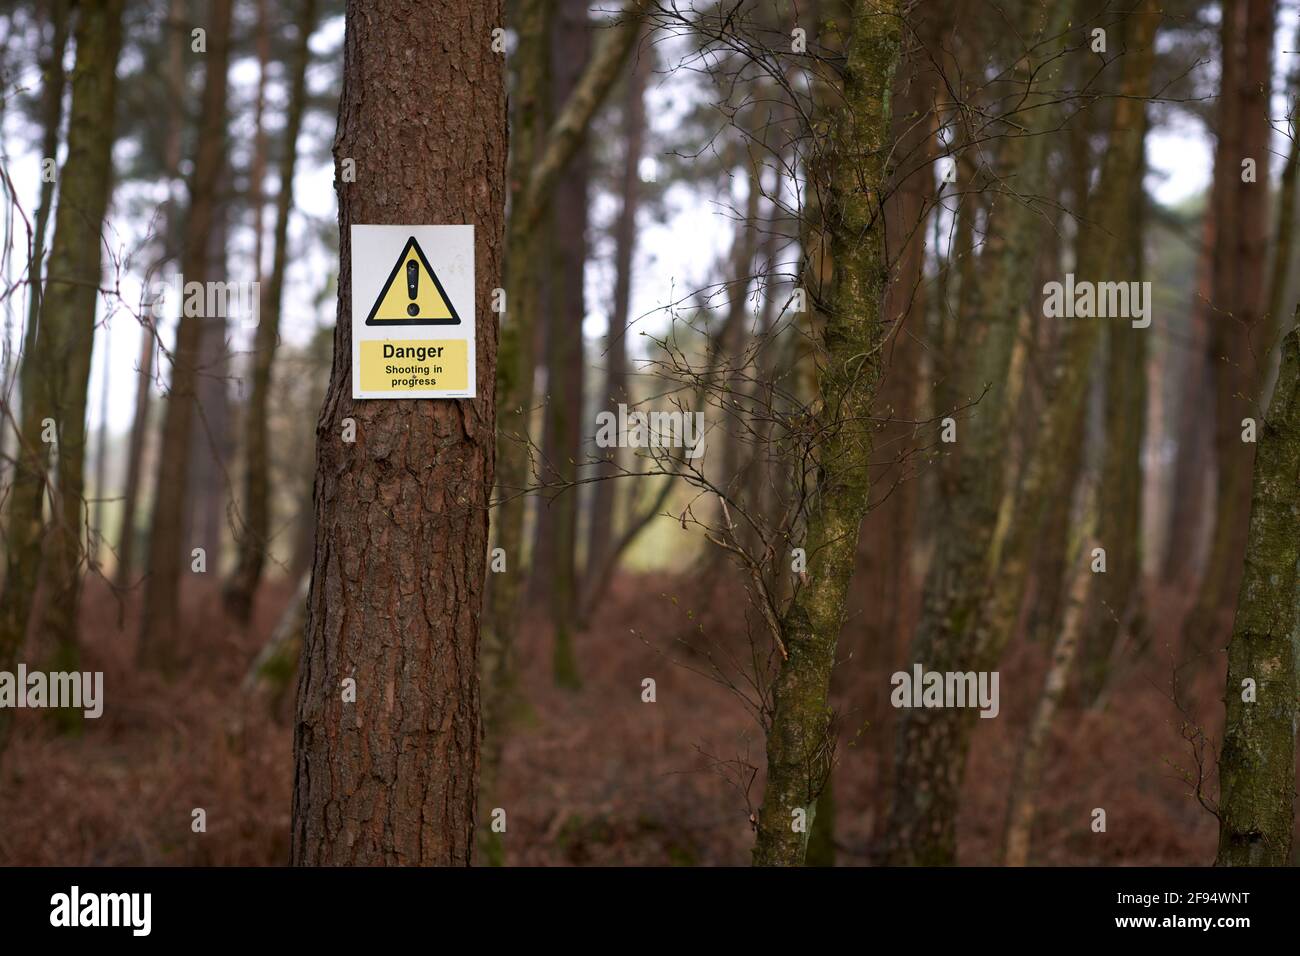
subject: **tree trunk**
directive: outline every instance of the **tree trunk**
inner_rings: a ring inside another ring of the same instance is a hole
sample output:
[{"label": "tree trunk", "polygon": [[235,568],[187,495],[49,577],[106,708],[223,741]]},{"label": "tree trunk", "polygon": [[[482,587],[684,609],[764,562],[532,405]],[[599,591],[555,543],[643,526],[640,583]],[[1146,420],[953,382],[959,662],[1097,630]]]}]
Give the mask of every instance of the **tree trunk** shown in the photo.
[{"label": "tree trunk", "polygon": [[262,298],[252,360],[252,388],[244,422],[245,483],[244,488],[244,522],[238,542],[238,563],[225,591],[226,608],[240,624],[247,624],[264,566],[271,528],[269,462],[268,413],[273,367],[279,340],[279,326],[287,258],[288,228],[293,202],[293,180],[297,156],[297,143],[306,101],[305,75],[310,56],[309,41],[316,21],[316,0],[303,0],[298,15],[298,41],[291,66],[291,85],[281,161],[278,172],[279,190],[277,194],[273,262],[269,285]]},{"label": "tree trunk", "polygon": [[136,511],[143,471],[143,459],[145,439],[147,434],[153,375],[153,358],[156,344],[151,327],[142,328],[135,406],[128,446],[127,468],[123,493],[123,516],[120,528],[117,561],[114,578],[115,587],[123,589],[129,586],[136,544]]},{"label": "tree trunk", "polygon": [[[1148,329],[1133,328],[1123,323],[1111,323],[1106,330],[1105,405],[1105,442],[1098,495],[1097,539],[1108,555],[1107,572],[1096,577],[1080,640],[1080,686],[1083,703],[1095,706],[1101,699],[1109,675],[1114,649],[1123,629],[1142,628],[1143,616],[1140,606],[1143,559],[1142,509],[1143,487],[1142,449],[1146,426]],[[1129,179],[1129,207],[1133,212],[1120,235],[1125,247],[1123,251],[1130,268],[1127,274],[1140,281],[1143,276],[1143,228],[1145,197],[1141,170]]]},{"label": "tree trunk", "polygon": [[[136,515],[144,471],[143,459],[151,402],[157,328],[147,314],[143,326],[135,408],[129,442],[127,472],[123,496],[123,511],[115,581],[116,588],[127,588],[135,563]],[[171,0],[167,23],[171,36],[168,48],[167,73],[169,92],[168,126],[164,147],[164,160],[170,199],[164,204],[166,219],[160,253],[155,262],[155,270],[171,257],[180,223],[170,192],[171,183],[178,174],[181,152],[181,135],[185,120],[181,105],[184,94],[184,49],[189,40],[188,31],[184,29],[185,0]]]},{"label": "tree trunk", "polygon": [[[916,439],[921,348],[926,309],[924,284],[925,224],[935,195],[932,168],[935,146],[932,123],[925,120],[932,108],[933,78],[924,55],[912,55],[895,86],[894,101],[897,105],[893,123],[897,154],[907,158],[898,175],[905,177],[886,201],[885,210],[892,272],[885,299],[884,328],[886,359],[874,413],[877,423],[874,441],[879,466],[872,479],[878,504],[864,520],[860,537],[855,581],[859,581],[864,623],[859,638],[868,679],[884,687],[897,661],[904,626],[915,599],[916,583],[912,574],[918,489],[910,457]],[[887,802],[893,710],[886,695],[876,694],[869,715],[877,766],[881,771],[875,791]],[[878,807],[874,820],[875,830],[882,830],[887,807]],[[938,37],[937,24],[927,24],[932,36]]]},{"label": "tree trunk", "polygon": [[111,325],[106,321],[103,330],[103,358],[101,365],[100,421],[96,442],[96,453],[94,471],[95,500],[88,531],[88,566],[98,570],[99,566],[101,547],[103,539],[103,510],[107,495],[106,483],[107,449],[109,438],[109,419],[111,368]]},{"label": "tree trunk", "polygon": [[1219,767],[1221,785],[1218,865],[1284,866],[1290,863],[1295,790],[1295,738],[1300,680],[1300,591],[1297,587],[1300,537],[1295,534],[1300,517],[1300,332],[1292,331],[1283,344],[1282,365],[1272,403],[1260,434],[1254,478],[1246,557],[1232,637],[1228,650],[1225,735]]},{"label": "tree trunk", "polygon": [[[1274,0],[1238,0],[1224,5],[1224,63],[1237,45],[1231,42],[1233,7],[1237,8],[1236,25],[1243,30],[1242,51],[1232,87],[1224,80],[1221,111],[1234,114],[1230,138],[1222,142],[1223,174],[1228,177],[1217,230],[1215,283],[1210,341],[1210,360],[1215,376],[1216,503],[1210,549],[1197,603],[1187,626],[1193,647],[1209,648],[1239,586],[1251,495],[1251,477],[1255,444],[1241,441],[1242,419],[1259,417],[1255,400],[1259,385],[1260,318],[1267,306],[1267,255],[1269,235],[1269,143],[1272,129],[1269,117],[1274,19]],[[1243,182],[1242,160],[1255,159],[1256,182]]]},{"label": "tree trunk", "polygon": [[[963,362],[953,373],[957,380],[953,393],[960,402],[979,401],[968,420],[959,421],[957,460],[945,466],[942,522],[937,549],[924,588],[922,617],[912,643],[912,660],[933,671],[964,671],[973,652],[971,632],[986,593],[983,584],[991,558],[1006,481],[1012,357],[1025,301],[1025,264],[1036,261],[1039,239],[1038,208],[1012,200],[1004,207],[1002,231],[992,236],[980,258],[989,264],[967,303],[974,313]],[[891,812],[881,856],[889,863],[932,865],[951,863],[955,853],[954,820],[969,727],[966,710],[908,709],[899,716],[895,747]],[[1045,194],[1048,177],[1052,109],[1044,104],[1031,112],[1035,128],[1012,134],[1002,150],[1004,168],[1014,172],[1018,192],[1027,197]],[[1037,4],[1034,40],[1049,43],[1035,89],[1051,89],[1061,62],[1051,56],[1070,16],[1071,4],[1044,2]],[[1015,72],[1022,83],[1031,82],[1027,56]]]},{"label": "tree trunk", "polygon": [[[23,647],[38,581],[41,558],[43,515],[50,447],[42,441],[42,419],[49,415],[46,372],[41,366],[42,261],[44,252],[45,234],[54,196],[55,182],[42,183],[36,215],[29,271],[29,309],[19,376],[20,412],[16,425],[17,439],[11,481],[7,496],[9,510],[4,544],[5,570],[0,596],[0,670],[11,670]],[[69,32],[70,11],[65,0],[60,0],[51,7],[52,44],[42,72],[42,158],[57,157],[65,81],[63,59]],[[12,718],[11,710],[0,708],[0,751],[5,747]]]},{"label": "tree trunk", "polygon": [[532,410],[534,366],[533,338],[539,299],[538,277],[533,265],[538,257],[538,228],[559,175],[582,140],[596,110],[616,76],[640,29],[639,17],[649,0],[629,0],[619,23],[604,34],[575,94],[545,135],[542,124],[547,96],[548,0],[521,0],[519,14],[521,45],[515,57],[520,67],[510,175],[510,214],[506,244],[506,313],[501,329],[496,395],[501,418],[498,430],[495,546],[504,551],[508,571],[491,576],[483,638],[485,739],[484,756],[484,792],[491,793],[513,684],[513,643],[519,595],[527,576],[523,557],[525,490],[529,483],[529,427]]},{"label": "tree trunk", "polygon": [[[753,858],[755,865],[799,866],[804,862],[810,829],[815,825],[815,805],[831,772],[834,744],[828,701],[830,680],[861,523],[866,511],[872,428],[870,416],[877,385],[883,297],[888,279],[883,224],[878,217],[890,131],[890,90],[900,51],[901,18],[895,4],[857,0],[843,77],[843,115],[822,117],[827,126],[826,161],[810,168],[827,171],[822,227],[830,239],[830,254],[836,273],[824,326],[814,340],[818,351],[816,428],[825,436],[819,449],[816,498],[809,516],[804,544],[808,557],[807,582],[797,590],[779,625],[785,650],[773,688],[767,738],[767,774]],[[801,810],[805,826],[796,827]]]},{"label": "tree trunk", "polygon": [[[87,438],[86,415],[98,293],[102,275],[101,230],[111,194],[112,148],[115,133],[116,69],[121,45],[123,0],[113,0],[100,7],[81,9],[76,30],[77,64],[73,75],[67,158],[62,173],[48,275],[35,358],[43,382],[37,394],[42,417],[53,417],[57,431],[57,499],[47,540],[44,579],[49,595],[42,626],[53,647],[52,670],[77,670],[79,658],[78,618],[86,525],[84,483]],[[79,724],[81,711],[61,710],[58,716],[63,727]]]},{"label": "tree trunk", "polygon": [[1075,556],[1060,629],[1054,642],[1042,689],[1012,775],[1003,851],[1003,865],[1019,867],[1028,866],[1030,843],[1047,745],[1058,708],[1067,686],[1078,649],[1092,574],[1087,565],[1092,546],[1084,546]]},{"label": "tree trunk", "polygon": [[[332,376],[318,423],[315,556],[297,698],[292,860],[297,865],[468,865],[473,845],[479,762],[479,625],[488,546],[488,504],[494,478],[496,330],[491,319],[492,290],[502,284],[507,142],[504,58],[490,49],[491,32],[503,22],[500,0],[414,6],[398,0],[350,0],[347,7],[343,86],[334,152],[336,163],[355,158],[357,183],[338,183],[340,242],[339,300]],[[351,396],[351,226],[355,223],[467,223],[475,226],[477,399],[355,401]],[[446,51],[419,62],[420,84],[394,73],[394,64],[414,64],[412,51]],[[356,420],[356,443],[340,441],[344,418]]]},{"label": "tree trunk", "polygon": [[[170,390],[167,396],[150,533],[140,655],[141,663],[167,671],[175,667],[180,629],[179,610],[182,567],[184,543],[185,497],[189,475],[191,437],[194,431],[198,367],[205,317],[184,315],[183,310],[178,320]],[[181,268],[186,284],[208,279],[209,237],[214,221],[217,187],[224,161],[227,85],[232,0],[213,0],[204,91],[194,166],[189,190],[190,203]]]},{"label": "tree trunk", "polygon": [[[649,47],[638,54],[626,84],[623,118],[624,149],[621,176],[621,208],[615,227],[615,285],[603,358],[606,371],[603,389],[598,398],[599,407],[616,413],[618,404],[628,402],[628,360],[627,339],[634,255],[636,247],[640,181],[639,165],[644,150],[645,120],[645,88],[655,60]],[[592,609],[592,599],[613,555],[616,481],[604,480],[595,484],[583,578],[583,616]],[[604,452],[611,465],[603,467],[599,474],[614,475],[619,459],[619,448]]]},{"label": "tree trunk", "polygon": [[[552,672],[556,685],[576,690],[581,684],[573,643],[577,601],[576,555],[579,488],[574,485],[582,446],[583,385],[585,360],[582,327],[585,314],[584,275],[586,260],[588,165],[585,147],[578,147],[570,159],[564,178],[557,184],[551,211],[550,268],[543,286],[547,292],[546,391],[542,479],[560,486],[559,494],[548,493],[540,503],[534,546],[533,574],[538,596],[546,595],[553,638]],[[590,28],[585,0],[558,0],[558,14],[551,34],[552,102],[557,115],[576,88],[590,56]]]}]

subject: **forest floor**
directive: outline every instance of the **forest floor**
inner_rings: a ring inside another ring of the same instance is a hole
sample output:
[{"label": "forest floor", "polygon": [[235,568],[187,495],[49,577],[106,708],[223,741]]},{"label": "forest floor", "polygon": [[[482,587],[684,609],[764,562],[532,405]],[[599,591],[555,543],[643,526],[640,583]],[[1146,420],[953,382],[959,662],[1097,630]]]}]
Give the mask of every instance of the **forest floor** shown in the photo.
[{"label": "forest floor", "polygon": [[[738,691],[708,678],[709,660],[747,659],[743,592],[725,583],[702,595],[698,577],[621,576],[576,647],[584,685],[579,692],[557,689],[551,681],[549,635],[541,619],[527,621],[520,640],[522,705],[505,752],[501,791],[493,803],[507,810],[506,863],[518,865],[744,865],[753,840],[749,817],[762,798],[763,736]],[[102,582],[91,580],[85,598],[83,668],[105,672],[105,713],[76,737],[58,736],[42,711],[18,711],[14,739],[0,762],[0,865],[277,865],[287,862],[292,772],[292,691],[279,702],[241,692],[240,683],[291,593],[286,584],[265,587],[249,633],[225,625],[215,589],[187,594],[186,665],[173,682],[135,667],[138,593],[121,607]],[[1179,770],[1195,766],[1169,691],[1182,608],[1179,591],[1151,593],[1150,617],[1159,627],[1142,654],[1129,654],[1101,710],[1062,709],[1050,742],[1031,859],[1040,864],[1208,864],[1214,856],[1218,824],[1197,802]],[[1048,647],[1020,639],[1000,671],[1000,718],[977,721],[959,824],[959,862],[972,865],[997,863],[1014,756],[1040,689]],[[836,698],[844,737],[835,774],[837,860],[844,865],[869,863],[872,832],[883,801],[878,765],[885,728],[875,731],[864,719],[877,695],[890,693],[888,673],[870,674],[849,659],[838,669]],[[1185,695],[1212,740],[1221,733],[1224,654],[1216,653],[1184,667]],[[1106,809],[1106,833],[1092,832],[1092,810]],[[196,807],[206,812],[206,833],[190,829]],[[642,702],[644,678],[655,679],[655,702]]]}]

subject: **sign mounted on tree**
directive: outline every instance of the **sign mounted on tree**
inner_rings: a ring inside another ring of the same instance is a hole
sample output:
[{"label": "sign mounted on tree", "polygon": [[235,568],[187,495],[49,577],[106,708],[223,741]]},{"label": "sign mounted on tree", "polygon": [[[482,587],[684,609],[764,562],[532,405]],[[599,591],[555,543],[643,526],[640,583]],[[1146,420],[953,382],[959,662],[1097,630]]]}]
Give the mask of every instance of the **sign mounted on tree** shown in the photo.
[{"label": "sign mounted on tree", "polygon": [[476,395],[475,358],[474,227],[467,225],[355,225],[351,226],[353,397],[361,399],[468,398]]}]

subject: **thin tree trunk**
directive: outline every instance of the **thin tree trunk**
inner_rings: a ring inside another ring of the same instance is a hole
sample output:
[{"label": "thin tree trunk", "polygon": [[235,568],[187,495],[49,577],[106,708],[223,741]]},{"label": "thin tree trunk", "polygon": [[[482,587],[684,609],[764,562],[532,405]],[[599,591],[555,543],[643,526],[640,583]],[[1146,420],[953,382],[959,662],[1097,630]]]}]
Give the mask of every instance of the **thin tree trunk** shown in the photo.
[{"label": "thin tree trunk", "polygon": [[123,515],[119,533],[118,558],[114,581],[116,588],[123,589],[129,586],[136,544],[136,511],[143,471],[143,456],[145,440],[147,434],[153,374],[153,359],[156,345],[151,328],[143,328],[141,335],[141,351],[139,362],[135,407],[129,441],[126,477],[123,493]]},{"label": "thin tree trunk", "polygon": [[1295,791],[1295,737],[1300,687],[1300,591],[1299,587],[1300,536],[1295,533],[1300,515],[1300,333],[1296,329],[1284,341],[1282,364],[1271,407],[1260,431],[1249,524],[1246,557],[1232,637],[1229,645],[1224,743],[1219,763],[1220,780],[1218,865],[1284,866],[1290,863]]},{"label": "thin tree trunk", "polygon": [[[129,443],[126,484],[123,493],[123,518],[121,526],[115,586],[120,589],[127,588],[135,564],[136,516],[144,472],[143,458],[149,420],[157,329],[147,317],[142,337],[135,408]],[[168,126],[164,147],[164,159],[169,190],[178,173],[181,156],[181,135],[185,120],[181,105],[184,94],[184,77],[183,50],[190,37],[185,27],[185,0],[171,0],[167,24],[171,37],[168,48],[167,73],[169,92]],[[166,223],[161,245],[162,250],[155,264],[156,269],[170,258],[180,226],[174,202],[170,195],[166,205]]]},{"label": "thin tree trunk", "polygon": [[245,414],[245,454],[244,523],[238,542],[238,564],[225,590],[225,606],[240,624],[247,624],[264,567],[271,527],[270,498],[268,412],[274,362],[279,339],[279,327],[287,260],[288,228],[293,202],[293,180],[297,156],[297,141],[305,108],[306,92],[305,75],[310,56],[309,42],[316,20],[316,0],[303,0],[298,14],[298,40],[291,67],[291,86],[281,162],[278,170],[279,192],[277,196],[273,261],[270,282],[262,301],[254,346],[251,395]]},{"label": "thin tree trunk", "polygon": [[[1096,578],[1081,637],[1080,686],[1083,703],[1095,706],[1101,701],[1108,678],[1116,644],[1123,630],[1143,627],[1140,604],[1143,563],[1142,505],[1143,491],[1142,448],[1146,429],[1148,329],[1134,328],[1122,322],[1111,322],[1106,329],[1105,404],[1105,442],[1098,495],[1097,535],[1109,558],[1107,572]],[[1121,235],[1130,269],[1122,278],[1143,279],[1143,229],[1145,198],[1142,173],[1130,177],[1129,219]]]},{"label": "thin tree trunk", "polygon": [[1053,646],[1041,693],[1020,751],[1012,777],[1003,851],[1004,865],[1019,867],[1028,866],[1031,836],[1049,737],[1061,699],[1065,693],[1079,646],[1092,575],[1087,562],[1092,546],[1084,546],[1076,556],[1060,629]]},{"label": "thin tree trunk", "polygon": [[[960,402],[979,400],[968,421],[959,422],[958,459],[945,468],[942,531],[924,590],[922,617],[912,643],[912,660],[933,671],[962,671],[973,652],[972,629],[986,594],[983,585],[992,556],[1005,487],[1011,414],[1012,358],[1023,311],[1025,263],[1036,261],[1039,225],[1037,208],[1013,201],[1004,207],[1002,231],[992,237],[980,259],[988,262],[983,282],[971,289],[969,305],[976,317],[954,390]],[[900,714],[896,738],[891,809],[882,856],[889,863],[933,865],[953,862],[956,804],[966,748],[966,711],[947,709],[910,709]],[[1024,196],[1043,195],[1048,179],[1050,106],[1032,111],[1034,128],[1012,135],[1003,148],[1003,161]],[[1037,5],[1035,43],[1059,38],[1071,14],[1071,4],[1042,2]],[[1051,89],[1061,65],[1049,49],[1034,88]],[[1016,72],[1024,83],[1029,81],[1027,57]]]},{"label": "thin tree trunk", "polygon": [[878,381],[882,307],[887,278],[883,222],[878,221],[879,192],[884,187],[887,144],[890,134],[890,90],[900,51],[901,15],[895,4],[857,0],[843,78],[843,115],[830,125],[827,161],[811,167],[829,172],[822,218],[836,272],[825,323],[815,342],[818,352],[816,427],[825,437],[819,449],[817,488],[805,535],[808,581],[797,590],[779,625],[787,655],[781,660],[772,693],[767,738],[767,773],[753,859],[755,865],[799,866],[804,862],[810,829],[815,825],[815,805],[831,772],[834,744],[828,704],[830,680],[862,518],[866,513],[872,433],[871,410]]},{"label": "thin tree trunk", "polygon": [[[63,65],[72,16],[70,0],[54,0],[49,7],[52,33],[49,57],[43,64],[41,110],[43,133],[41,160],[55,160],[57,156],[66,78]],[[39,325],[43,289],[42,270],[48,221],[53,204],[56,182],[43,180],[34,219],[32,245],[28,268],[29,302],[27,325],[27,345],[34,343]]]},{"label": "thin tree trunk", "polygon": [[[533,551],[536,594],[546,596],[552,632],[552,671],[557,686],[575,689],[582,685],[573,644],[577,595],[576,556],[579,489],[574,485],[582,442],[584,355],[582,326],[585,315],[584,276],[586,257],[588,166],[586,150],[580,146],[569,160],[565,177],[557,184],[551,210],[550,268],[547,281],[546,391],[542,478],[562,489],[541,502]],[[577,88],[585,65],[590,60],[590,28],[585,0],[558,0],[559,13],[551,33],[552,95],[556,114]]]},{"label": "thin tree trunk", "polygon": [[[1210,359],[1215,375],[1216,504],[1209,555],[1197,602],[1187,626],[1192,647],[1208,648],[1239,587],[1251,494],[1251,476],[1255,445],[1241,440],[1242,419],[1258,417],[1255,400],[1259,385],[1260,318],[1266,308],[1269,223],[1269,143],[1272,129],[1268,113],[1275,13],[1273,0],[1236,0],[1235,4],[1225,3],[1225,60],[1235,45],[1230,42],[1230,7],[1245,7],[1236,20],[1244,33],[1240,63],[1232,87],[1223,81],[1224,109],[1233,113],[1232,138],[1224,143],[1224,171],[1231,188],[1225,189],[1216,246],[1216,283],[1210,341]],[[1250,158],[1256,162],[1256,182],[1243,182],[1241,161]]]},{"label": "thin tree trunk", "polygon": [[95,476],[95,500],[88,532],[89,566],[98,569],[101,546],[103,539],[103,512],[107,495],[106,480],[107,448],[109,440],[109,413],[111,373],[111,345],[110,324],[106,321],[103,330],[103,358],[101,365],[100,422],[96,441]]},{"label": "thin tree trunk", "polygon": [[501,419],[498,430],[495,546],[506,555],[507,572],[492,575],[483,636],[485,740],[484,755],[484,793],[492,793],[509,700],[514,685],[513,644],[519,597],[528,572],[523,559],[525,500],[523,493],[529,482],[529,422],[532,411],[534,363],[533,341],[539,293],[537,275],[532,266],[538,255],[538,224],[546,211],[556,180],[583,139],[588,125],[635,41],[648,0],[629,0],[617,25],[605,31],[576,91],[550,129],[543,134],[540,121],[548,98],[545,87],[548,2],[544,0],[521,0],[518,99],[510,173],[510,213],[506,242],[506,316],[501,328],[496,394]]},{"label": "thin tree trunk", "polygon": [[[205,317],[183,315],[179,319],[172,361],[172,377],[166,404],[151,525],[140,653],[141,663],[167,671],[175,667],[180,631],[180,603],[185,497],[189,475],[191,439],[194,429],[198,366]],[[226,109],[232,0],[213,0],[207,44],[205,85],[192,178],[182,268],[186,283],[207,280],[210,234],[215,220],[216,190],[224,163]]]},{"label": "thin tree trunk", "polygon": [[[340,272],[333,371],[318,423],[315,557],[298,689],[291,858],[295,865],[468,865],[473,847],[479,764],[479,626],[488,547],[488,508],[493,480],[497,331],[489,316],[493,289],[501,285],[506,193],[507,130],[504,61],[486,42],[504,16],[500,0],[412,6],[398,0],[350,0],[347,7],[343,83],[334,160],[356,159],[357,183],[339,183]],[[351,398],[351,226],[355,223],[467,223],[475,226],[477,398],[471,400],[357,401]],[[433,57],[421,66],[421,83],[393,83],[392,64],[408,61],[412,50],[443,50],[449,43],[455,55]],[[356,443],[340,441],[344,417],[356,420]],[[391,179],[406,185],[400,190],[382,186]]]},{"label": "thin tree trunk", "polygon": [[[78,622],[86,524],[84,486],[87,435],[86,415],[98,293],[102,275],[101,231],[112,190],[112,147],[115,133],[116,69],[121,45],[123,0],[81,9],[76,30],[77,65],[73,75],[67,158],[62,173],[36,359],[43,383],[37,394],[42,417],[53,417],[57,427],[58,493],[47,543],[44,579],[49,595],[41,628],[53,646],[53,670],[78,670]],[[60,723],[65,727],[79,723],[80,710],[60,710]]]},{"label": "thin tree trunk", "polygon": [[[46,387],[39,351],[42,298],[41,263],[44,251],[45,235],[56,183],[43,181],[36,214],[29,272],[29,309],[19,372],[20,412],[14,424],[17,440],[8,494],[8,512],[4,544],[5,571],[0,593],[0,670],[11,670],[24,644],[39,577],[43,515],[50,447],[42,441],[42,419],[48,415],[37,392]],[[69,8],[65,0],[59,0],[51,9],[52,41],[43,72],[42,127],[42,158],[56,157],[62,116],[63,91],[66,80],[62,65],[69,32]],[[0,708],[0,752],[6,744],[13,711]],[[13,409],[6,394],[6,413]]]},{"label": "thin tree trunk", "polygon": [[[896,155],[904,158],[898,175],[905,177],[884,205],[892,271],[885,301],[886,360],[875,408],[877,472],[871,478],[878,504],[865,519],[860,536],[856,572],[864,619],[859,639],[867,677],[883,686],[897,662],[904,624],[915,600],[916,585],[912,572],[918,492],[910,458],[916,433],[918,386],[926,306],[924,285],[925,225],[934,196],[934,178],[931,170],[935,149],[932,123],[926,119],[932,108],[933,82],[930,64],[923,55],[913,55],[896,83],[894,129]],[[880,773],[875,789],[887,804],[893,721],[887,695],[873,695],[869,727]],[[882,832],[887,806],[877,808],[873,825]],[[935,24],[925,26],[937,37]]]},{"label": "thin tree trunk", "polygon": [[[600,406],[615,413],[620,403],[627,404],[628,362],[627,339],[634,256],[636,247],[640,184],[639,166],[644,148],[645,125],[645,90],[654,62],[651,50],[646,48],[637,55],[626,86],[623,114],[624,149],[621,176],[621,208],[615,227],[615,286],[603,358],[606,372]],[[597,482],[594,489],[583,582],[583,618],[593,606],[592,598],[613,557],[616,482],[609,480]],[[604,454],[610,463],[599,472],[607,476],[616,473],[621,451],[615,447]]]}]

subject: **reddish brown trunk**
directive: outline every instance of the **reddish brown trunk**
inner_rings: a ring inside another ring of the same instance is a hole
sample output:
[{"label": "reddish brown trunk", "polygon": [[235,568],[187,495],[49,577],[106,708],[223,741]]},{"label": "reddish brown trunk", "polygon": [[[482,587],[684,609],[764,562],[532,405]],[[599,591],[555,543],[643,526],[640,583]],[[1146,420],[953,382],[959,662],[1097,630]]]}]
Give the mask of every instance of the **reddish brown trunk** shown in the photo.
[{"label": "reddish brown trunk", "polygon": [[[333,369],[317,430],[316,548],[297,698],[292,860],[297,865],[468,865],[472,851],[479,763],[479,627],[488,538],[488,505],[494,470],[496,330],[490,309],[493,288],[501,287],[506,185],[505,60],[488,45],[504,14],[500,0],[414,5],[396,0],[350,0],[347,7],[344,78],[334,152],[336,161],[355,159],[356,183],[338,183],[340,211],[339,295]],[[356,401],[351,398],[351,228],[354,223],[467,223],[475,226],[477,399]],[[421,64],[419,85],[394,76],[393,64],[410,62],[412,51],[440,51]],[[355,420],[356,443],[342,442],[343,420]],[[355,681],[355,702],[343,700],[347,680]]]}]

